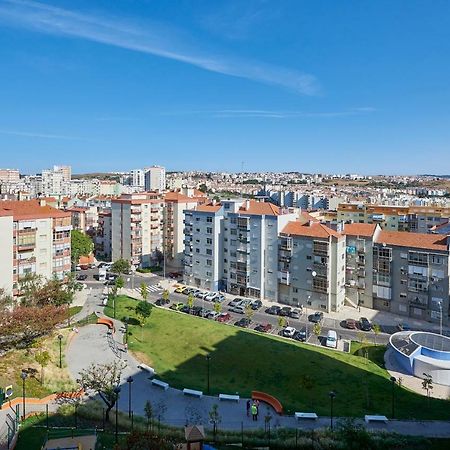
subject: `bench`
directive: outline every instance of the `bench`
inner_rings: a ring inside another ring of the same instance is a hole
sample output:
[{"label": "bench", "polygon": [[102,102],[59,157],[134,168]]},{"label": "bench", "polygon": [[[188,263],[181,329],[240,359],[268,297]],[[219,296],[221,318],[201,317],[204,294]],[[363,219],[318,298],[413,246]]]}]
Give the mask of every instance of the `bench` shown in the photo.
[{"label": "bench", "polygon": [[226,400],[235,401],[239,402],[240,398],[239,395],[221,394],[219,394],[219,400]]},{"label": "bench", "polygon": [[105,325],[111,330],[114,332],[115,330],[114,324],[112,320],[105,318],[98,318],[97,320],[97,324]]},{"label": "bench", "polygon": [[365,417],[364,419],[366,423],[373,422],[381,422],[388,423],[388,420],[386,416],[378,415],[365,415]]},{"label": "bench", "polygon": [[200,398],[203,396],[203,392],[201,391],[190,389],[184,388],[183,390],[183,394],[185,395],[189,395],[194,396]]},{"label": "bench", "polygon": [[156,374],[155,370],[151,367],[145,364],[142,363],[138,365],[138,369],[139,367],[140,369],[150,373],[151,375]]},{"label": "bench", "polygon": [[261,401],[266,403],[273,407],[273,408],[278,414],[282,415],[283,413],[283,407],[280,401],[274,397],[266,393],[258,391],[252,391],[252,399],[255,400]]},{"label": "bench", "polygon": [[297,412],[295,412],[295,418],[298,419],[306,419],[317,420],[318,418],[317,414],[315,413]]},{"label": "bench", "polygon": [[152,379],[151,383],[154,385],[158,386],[166,390],[169,388],[169,384],[160,380],[156,379]]}]

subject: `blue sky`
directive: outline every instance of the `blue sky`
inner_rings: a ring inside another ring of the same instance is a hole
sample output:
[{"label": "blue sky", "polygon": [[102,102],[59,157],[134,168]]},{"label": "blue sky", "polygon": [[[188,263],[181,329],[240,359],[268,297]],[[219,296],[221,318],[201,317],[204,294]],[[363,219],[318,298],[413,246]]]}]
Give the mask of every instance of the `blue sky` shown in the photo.
[{"label": "blue sky", "polygon": [[290,170],[344,173],[450,173],[450,3],[446,0],[355,0],[351,1],[313,0],[62,0],[56,1],[0,0],[0,167],[18,167],[24,172],[35,172],[55,163],[70,163],[76,172],[122,170],[162,163],[170,170],[196,169],[234,171],[244,170]]}]

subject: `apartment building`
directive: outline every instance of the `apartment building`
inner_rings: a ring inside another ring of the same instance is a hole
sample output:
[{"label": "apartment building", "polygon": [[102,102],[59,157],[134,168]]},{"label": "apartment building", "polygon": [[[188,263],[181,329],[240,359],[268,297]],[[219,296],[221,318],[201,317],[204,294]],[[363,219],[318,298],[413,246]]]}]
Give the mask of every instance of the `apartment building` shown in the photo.
[{"label": "apartment building", "polygon": [[282,303],[297,306],[303,305],[304,307],[327,312],[339,311],[345,303],[345,265],[346,243],[345,235],[321,223],[310,221],[306,223],[299,221],[291,221],[282,229],[279,237],[278,266],[279,293],[278,300]]},{"label": "apartment building", "polygon": [[184,195],[179,192],[169,192],[164,195],[164,215],[163,224],[164,254],[166,259],[166,263],[171,267],[178,270],[184,267],[183,263],[185,246],[184,241],[184,211],[194,209],[199,202],[197,199]]},{"label": "apartment building", "polygon": [[49,206],[42,200],[33,200],[29,201],[8,201],[0,202],[0,268],[0,287],[16,296],[19,292],[19,282],[22,277],[28,274],[37,274],[49,279],[54,278],[63,279],[71,269],[71,254],[70,233],[72,228],[70,213],[58,210]]},{"label": "apartment building", "polygon": [[95,231],[94,239],[95,251],[95,255],[99,258],[109,261],[111,260],[112,254],[111,243],[112,245],[112,215],[110,211],[100,211],[98,215],[98,225]]},{"label": "apartment building", "polygon": [[210,204],[198,205],[194,210],[185,210],[184,229],[184,283],[211,290],[224,290],[222,278],[223,270],[223,241],[222,236],[223,232],[222,228],[223,224],[224,210],[222,205],[214,202]]},{"label": "apartment building", "polygon": [[67,211],[70,212],[71,216],[72,225],[73,229],[79,230],[83,232],[86,232],[94,230],[98,227],[98,222],[99,218],[98,211],[96,207],[90,206],[92,207],[76,207],[68,208]]},{"label": "apartment building", "polygon": [[444,324],[448,324],[449,306],[449,251],[450,237],[441,235],[382,231],[376,237],[373,249],[373,308],[392,312],[403,316],[436,322],[440,322],[442,308],[442,320]]},{"label": "apartment building", "polygon": [[150,192],[148,191],[153,191],[164,192],[166,189],[166,172],[164,167],[158,166],[153,166],[145,169],[145,191]]},{"label": "apartment building", "polygon": [[18,184],[20,180],[20,175],[19,170],[15,169],[0,169],[0,184]]},{"label": "apartment building", "polygon": [[450,208],[427,206],[389,206],[349,203],[347,204],[340,204],[337,209],[337,220],[346,222],[377,224],[383,229],[391,231],[409,231],[417,233],[427,233],[434,227],[447,222],[450,217]]},{"label": "apartment building", "polygon": [[140,169],[133,169],[130,174],[131,182],[131,186],[139,188],[144,188],[145,184],[145,175],[144,170]]},{"label": "apartment building", "polygon": [[363,306],[369,308],[373,308],[373,251],[374,243],[381,230],[379,224],[372,224],[353,223],[344,225],[343,233],[346,237],[346,301],[351,305],[355,307]]},{"label": "apartment building", "polygon": [[111,201],[112,243],[112,259],[115,261],[122,258],[128,260],[134,265],[144,267],[148,267],[156,264],[157,260],[157,252],[162,251],[163,239],[162,229],[164,200],[156,193],[138,193],[133,194],[124,194],[120,197]]},{"label": "apartment building", "polygon": [[278,301],[278,259],[277,255],[278,241],[278,235],[288,222],[296,219],[298,214],[288,210],[284,210],[268,202],[259,202],[251,200],[243,201],[223,201],[225,216],[223,226],[223,283],[227,292],[242,296]]}]

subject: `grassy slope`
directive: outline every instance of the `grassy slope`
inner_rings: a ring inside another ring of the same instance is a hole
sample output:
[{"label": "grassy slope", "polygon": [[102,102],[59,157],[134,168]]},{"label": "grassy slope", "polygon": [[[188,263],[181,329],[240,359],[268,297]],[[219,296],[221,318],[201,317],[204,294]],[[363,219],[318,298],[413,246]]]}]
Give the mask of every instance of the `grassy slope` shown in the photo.
[{"label": "grassy slope", "polygon": [[[311,410],[324,415],[329,414],[329,402],[328,391],[336,391],[335,410],[337,415],[361,416],[367,413],[391,414],[391,386],[388,373],[382,367],[361,357],[297,343],[272,336],[267,336],[206,320],[153,307],[152,315],[144,328],[130,324],[129,348],[140,356],[145,355],[147,362],[155,368],[160,378],[179,388],[188,387],[206,391],[206,354],[211,355],[211,393],[238,393],[247,397],[253,389],[267,392],[277,397],[288,411]],[[450,419],[450,405],[448,401],[432,400],[429,409],[425,397],[403,389],[396,389],[396,417]],[[128,316],[133,317],[136,300],[120,297],[117,303],[117,318]],[[310,391],[302,388],[301,381],[302,375],[309,375],[315,381]]]}]

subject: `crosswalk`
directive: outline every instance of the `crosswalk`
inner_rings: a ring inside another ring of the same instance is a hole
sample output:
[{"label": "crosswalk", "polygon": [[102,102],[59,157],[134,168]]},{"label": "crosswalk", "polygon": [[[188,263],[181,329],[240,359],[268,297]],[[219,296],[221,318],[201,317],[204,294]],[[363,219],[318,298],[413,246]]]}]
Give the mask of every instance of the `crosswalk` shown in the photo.
[{"label": "crosswalk", "polygon": [[[147,288],[148,292],[152,292],[156,293],[158,292],[162,292],[163,289],[162,288],[157,286],[158,285],[147,285]],[[135,287],[134,290],[136,292],[139,294],[141,293],[141,288],[139,287]]]}]

